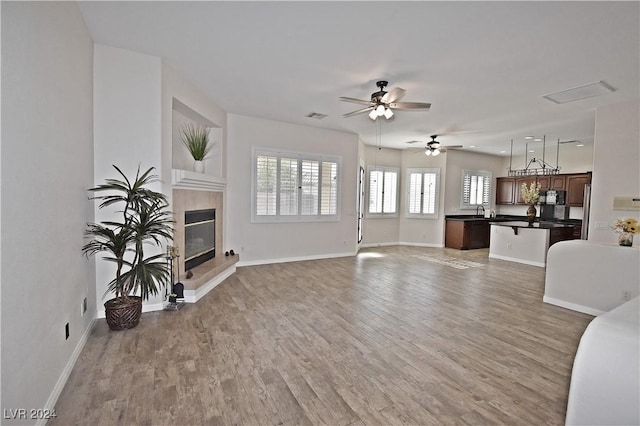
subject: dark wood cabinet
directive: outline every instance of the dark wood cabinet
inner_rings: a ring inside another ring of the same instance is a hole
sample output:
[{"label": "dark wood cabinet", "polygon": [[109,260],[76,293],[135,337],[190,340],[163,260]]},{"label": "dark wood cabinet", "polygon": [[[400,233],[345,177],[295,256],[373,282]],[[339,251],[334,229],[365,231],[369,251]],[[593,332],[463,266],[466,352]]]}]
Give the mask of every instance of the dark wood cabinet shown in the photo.
[{"label": "dark wood cabinet", "polygon": [[565,190],[565,175],[549,175],[547,176],[538,176],[538,181],[541,185],[540,189],[541,191],[552,190]]},{"label": "dark wood cabinet", "polygon": [[585,185],[591,182],[591,173],[586,173],[584,174],[578,174],[568,175],[566,178],[566,205],[571,206],[583,206],[583,202],[584,196]]},{"label": "dark wood cabinet", "polygon": [[489,221],[481,220],[447,220],[445,232],[445,247],[464,250],[471,249],[485,248],[489,247],[490,235],[490,225]]},{"label": "dark wood cabinet", "polygon": [[507,178],[497,178],[496,189],[496,204],[501,205],[505,205],[514,204],[515,178],[505,177]]},{"label": "dark wood cabinet", "polygon": [[528,187],[533,182],[537,181],[540,185],[540,190],[544,191],[548,190],[567,191],[566,198],[566,205],[571,206],[583,206],[584,185],[591,182],[591,173],[549,175],[541,176],[505,177],[496,178],[496,205],[526,204],[522,199],[520,192],[522,183],[526,183]]},{"label": "dark wood cabinet", "polygon": [[575,227],[560,227],[558,228],[554,228],[550,229],[549,234],[549,247],[558,242],[568,240],[577,239],[581,238],[575,236]]}]

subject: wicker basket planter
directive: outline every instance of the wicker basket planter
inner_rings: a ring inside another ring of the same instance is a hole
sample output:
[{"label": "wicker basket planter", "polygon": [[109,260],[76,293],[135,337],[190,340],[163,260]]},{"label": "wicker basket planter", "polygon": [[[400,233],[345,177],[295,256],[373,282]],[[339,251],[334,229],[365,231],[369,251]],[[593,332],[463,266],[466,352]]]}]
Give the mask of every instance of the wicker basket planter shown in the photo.
[{"label": "wicker basket planter", "polygon": [[120,330],[133,328],[137,326],[141,317],[142,309],[142,298],[138,296],[129,296],[125,303],[120,303],[121,299],[111,299],[104,304],[105,308],[107,322],[111,330]]}]

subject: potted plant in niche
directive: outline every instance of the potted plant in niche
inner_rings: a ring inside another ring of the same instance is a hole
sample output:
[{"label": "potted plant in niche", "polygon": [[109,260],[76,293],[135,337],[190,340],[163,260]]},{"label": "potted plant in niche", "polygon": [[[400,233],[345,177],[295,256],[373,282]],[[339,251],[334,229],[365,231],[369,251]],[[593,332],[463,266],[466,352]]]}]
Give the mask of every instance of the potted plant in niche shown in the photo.
[{"label": "potted plant in niche", "polygon": [[169,267],[164,253],[145,256],[144,249],[147,245],[160,246],[166,241],[173,239],[173,221],[165,195],[150,189],[149,184],[157,182],[159,178],[152,173],[155,168],[150,168],[141,175],[139,166],[134,180],[130,181],[120,169],[114,165],[121,178],[115,179],[106,179],[105,183],[88,190],[93,193],[105,193],[105,195],[95,195],[92,199],[100,200],[99,209],[115,206],[121,218],[97,223],[88,223],[84,235],[90,240],[81,249],[86,256],[104,252],[104,259],[115,264],[115,278],[109,283],[105,294],[114,293],[115,297],[104,304],[107,322],[112,331],[135,327],[139,321],[142,309],[142,301],[158,293],[160,288],[169,281]]},{"label": "potted plant in niche", "polygon": [[209,143],[209,135],[207,129],[202,126],[190,123],[183,126],[181,130],[181,140],[195,161],[194,166],[194,170],[199,173],[204,173],[204,160],[214,145]]}]

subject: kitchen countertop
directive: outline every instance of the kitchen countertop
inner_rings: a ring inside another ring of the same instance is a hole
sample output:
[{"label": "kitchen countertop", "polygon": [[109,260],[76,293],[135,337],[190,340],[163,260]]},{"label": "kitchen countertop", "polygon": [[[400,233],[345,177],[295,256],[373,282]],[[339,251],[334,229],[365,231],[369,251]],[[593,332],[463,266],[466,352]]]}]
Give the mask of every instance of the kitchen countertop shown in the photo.
[{"label": "kitchen countertop", "polygon": [[525,221],[497,221],[495,222],[491,222],[492,225],[509,227],[516,228],[539,229],[567,228],[574,228],[577,224],[566,223],[562,223],[549,221],[535,222],[532,225]]},{"label": "kitchen countertop", "polygon": [[516,220],[525,220],[523,216],[499,215],[495,216],[497,217],[486,218],[482,215],[446,215],[444,220],[461,221],[485,221],[489,222],[493,221]]},{"label": "kitchen countertop", "polygon": [[[520,227],[529,227],[526,221],[526,216],[504,215],[498,215],[492,218],[485,218],[484,216],[472,215],[446,215],[444,220],[459,221],[473,221],[494,222],[497,224],[503,224],[507,222],[523,222],[525,225]],[[549,229],[553,224],[557,224],[557,227],[566,227],[568,226],[573,227],[582,225],[582,221],[579,219],[546,219],[541,221],[537,217],[535,224],[543,223],[543,229]],[[506,226],[515,226],[513,225],[503,225]],[[552,225],[547,227],[546,224]]]}]

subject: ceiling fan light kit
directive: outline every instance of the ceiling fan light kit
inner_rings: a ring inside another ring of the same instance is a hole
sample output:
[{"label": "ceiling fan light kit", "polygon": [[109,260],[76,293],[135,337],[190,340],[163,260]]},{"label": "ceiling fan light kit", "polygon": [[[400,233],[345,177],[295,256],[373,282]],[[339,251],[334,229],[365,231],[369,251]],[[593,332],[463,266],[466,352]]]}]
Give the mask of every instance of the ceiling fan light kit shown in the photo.
[{"label": "ceiling fan light kit", "polygon": [[344,119],[364,112],[369,112],[368,117],[375,121],[379,117],[384,117],[388,120],[394,116],[393,109],[410,110],[429,110],[431,104],[427,103],[413,102],[396,102],[406,94],[406,90],[401,88],[394,88],[387,92],[384,90],[389,82],[382,80],[375,83],[380,90],[371,94],[371,98],[369,101],[348,97],[340,97],[340,100],[347,102],[355,103],[368,106],[362,109],[343,114]]},{"label": "ceiling fan light kit", "polygon": [[451,149],[455,149],[462,148],[462,145],[448,146],[445,147],[441,146],[440,142],[436,141],[437,135],[431,135],[431,141],[427,143],[427,145],[425,148],[425,155],[430,156],[438,156],[442,152],[447,152],[444,148]]}]

